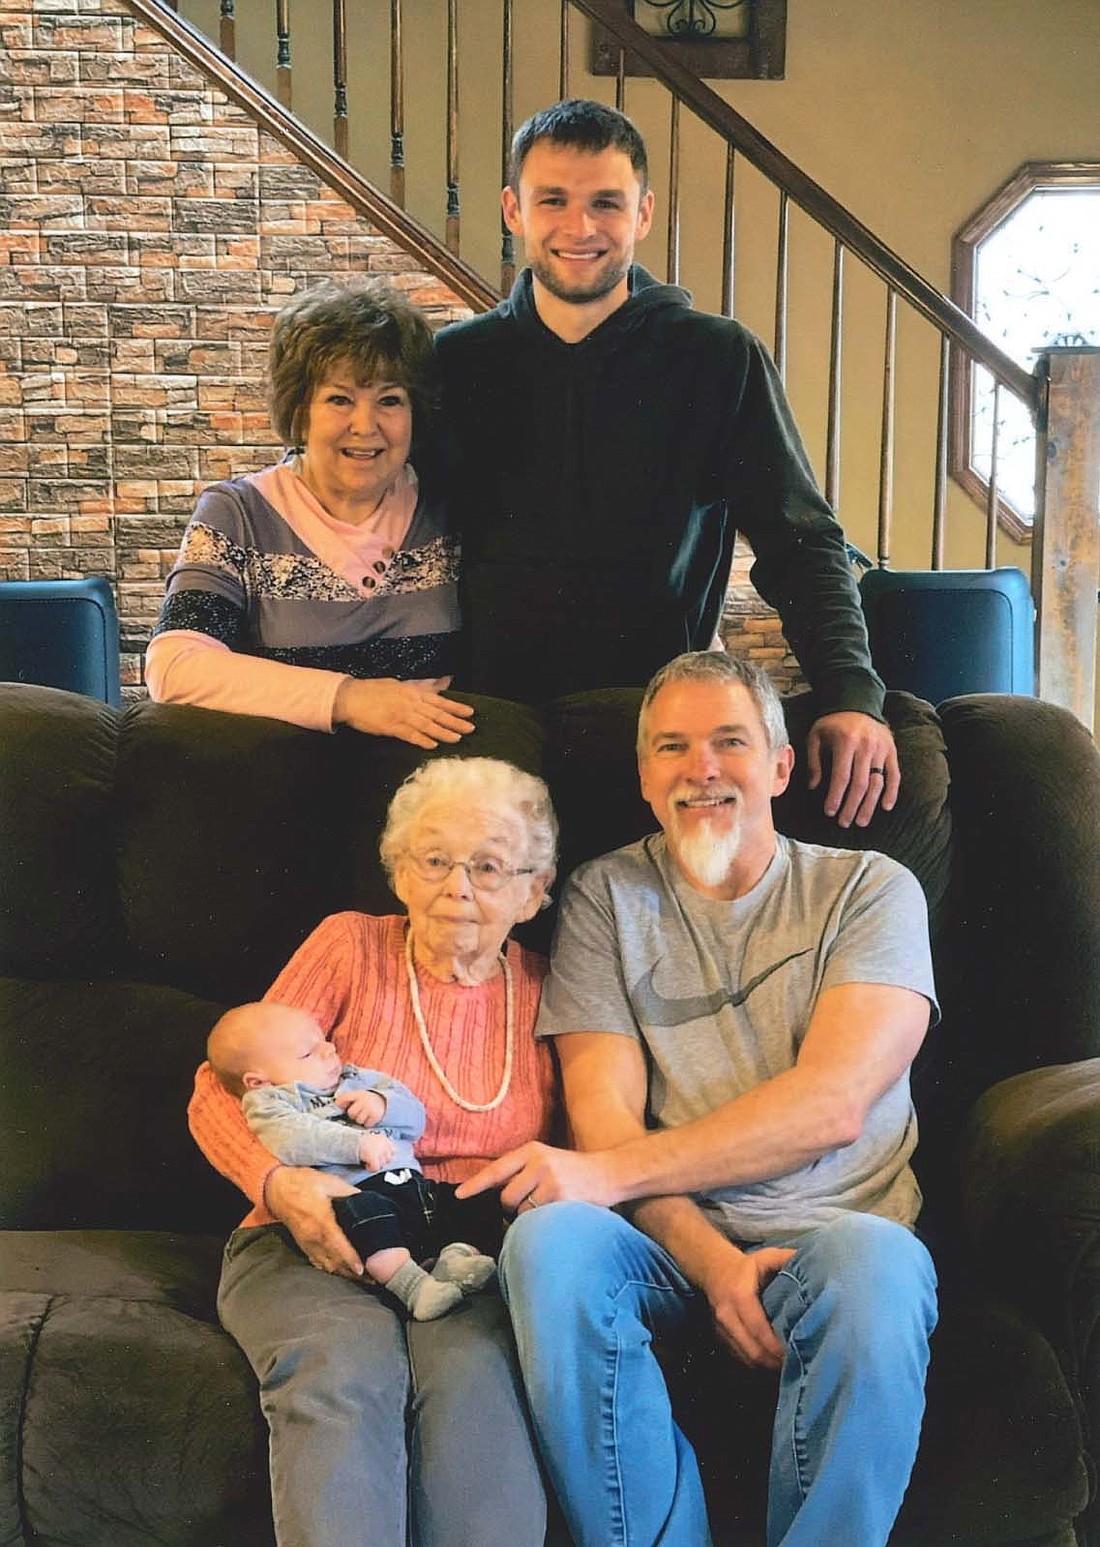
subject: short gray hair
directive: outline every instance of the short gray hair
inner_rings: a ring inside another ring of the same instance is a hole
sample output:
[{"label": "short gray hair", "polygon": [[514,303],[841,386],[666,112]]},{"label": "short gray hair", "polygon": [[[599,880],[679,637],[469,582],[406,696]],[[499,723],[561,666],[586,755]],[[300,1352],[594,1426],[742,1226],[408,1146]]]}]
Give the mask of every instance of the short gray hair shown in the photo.
[{"label": "short gray hair", "polygon": [[645,723],[650,706],[659,691],[669,683],[683,681],[699,681],[741,685],[747,690],[759,713],[765,732],[769,750],[778,751],[789,742],[781,700],[773,682],[761,668],[753,662],[716,650],[683,653],[658,670],[645,688],[639,713],[637,743],[638,756],[645,754]]},{"label": "short gray hair", "polygon": [[556,869],[558,826],[546,782],[499,758],[450,756],[436,758],[420,765],[400,786],[391,801],[380,843],[381,859],[391,886],[398,859],[407,851],[410,832],[425,805],[437,799],[483,804],[497,810],[511,810],[522,820],[526,834],[526,851],[523,863],[552,882]]}]

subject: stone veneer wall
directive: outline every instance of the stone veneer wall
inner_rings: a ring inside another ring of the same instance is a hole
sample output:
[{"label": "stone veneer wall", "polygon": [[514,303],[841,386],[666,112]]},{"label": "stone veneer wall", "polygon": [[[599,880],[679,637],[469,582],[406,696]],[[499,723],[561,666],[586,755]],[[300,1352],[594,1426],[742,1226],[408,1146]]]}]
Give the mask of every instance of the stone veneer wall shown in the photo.
[{"label": "stone veneer wall", "polygon": [[[435,326],[468,313],[456,296],[356,213],[128,10],[124,0],[0,0],[0,578],[29,579],[104,574],[114,582],[123,636],[123,680],[131,694],[141,688],[141,658],[187,518],[203,484],[265,466],[279,449],[265,411],[263,377],[270,319],[287,297],[327,275],[384,273],[426,311]],[[763,660],[784,689],[799,679],[775,620],[747,584],[750,556],[739,549],[723,631],[728,643]]]}]

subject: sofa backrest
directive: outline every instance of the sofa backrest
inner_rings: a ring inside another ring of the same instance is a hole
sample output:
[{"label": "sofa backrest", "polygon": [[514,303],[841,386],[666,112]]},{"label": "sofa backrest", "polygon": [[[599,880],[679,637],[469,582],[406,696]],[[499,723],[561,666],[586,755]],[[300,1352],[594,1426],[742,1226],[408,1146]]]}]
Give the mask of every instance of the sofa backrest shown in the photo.
[{"label": "sofa backrest", "polygon": [[[375,913],[397,910],[378,861],[378,842],[389,799],[424,754],[403,742],[353,735],[323,736],[267,720],[144,703],[118,713],[85,698],[40,688],[0,686],[0,845],[0,973],[39,978],[123,977],[231,1002],[260,995],[286,957],[325,914],[349,907]],[[639,694],[616,690],[562,699],[545,714],[492,699],[477,699],[477,728],[460,749],[463,754],[504,757],[549,779],[562,826],[562,874],[578,862],[653,830],[654,820],[638,791],[633,739]],[[777,825],[793,836],[849,846],[882,848],[915,870],[937,912],[949,879],[951,832],[944,744],[932,710],[906,695],[890,695],[905,775],[899,807],[864,829],[839,830],[797,778],[777,806]],[[810,721],[810,700],[804,695],[787,701],[791,735],[800,751]],[[533,938],[545,942],[545,918]]]},{"label": "sofa backrest", "polygon": [[[376,854],[384,812],[396,787],[424,755],[405,743],[344,733],[328,737],[269,721],[145,703],[122,710],[47,688],[0,685],[0,1060],[6,1157],[0,1169],[0,1223],[41,1228],[65,1225],[221,1230],[243,1212],[239,1197],[208,1170],[185,1131],[184,1108],[208,1028],[224,1006],[259,995],[320,917],[337,910],[396,911]],[[775,805],[779,828],[807,841],[883,850],[915,870],[929,899],[944,1024],[926,1042],[915,1075],[924,1159],[946,1154],[964,1103],[991,1078],[1044,1062],[1092,1056],[1100,1030],[1100,759],[1088,735],[1067,713],[1023,699],[974,696],[934,710],[905,694],[890,694],[887,707],[903,768],[902,798],[863,829],[840,830],[805,786],[803,747],[814,709],[807,694],[784,705],[798,761],[790,789]],[[563,699],[542,712],[489,699],[476,699],[477,727],[460,751],[506,758],[549,779],[562,827],[562,870],[654,828],[638,790],[633,739],[639,693],[610,690]],[[551,916],[524,927],[527,943],[547,948]]]}]

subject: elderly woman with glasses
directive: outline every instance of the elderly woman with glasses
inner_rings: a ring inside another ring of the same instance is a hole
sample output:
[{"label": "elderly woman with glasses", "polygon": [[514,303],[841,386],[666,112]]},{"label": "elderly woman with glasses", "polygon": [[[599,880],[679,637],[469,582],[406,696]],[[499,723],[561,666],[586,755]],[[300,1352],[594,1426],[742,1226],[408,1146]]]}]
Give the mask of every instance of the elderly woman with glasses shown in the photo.
[{"label": "elderly woman with glasses", "polygon": [[323,732],[344,725],[363,732],[395,736],[425,748],[456,742],[471,729],[472,708],[442,696],[455,668],[459,623],[457,542],[448,527],[439,489],[412,461],[415,430],[419,462],[434,403],[432,337],[426,320],[399,292],[378,280],[358,283],[325,282],[291,299],[274,320],[269,353],[269,405],[272,424],[287,450],[282,461],[259,472],[213,484],[203,492],[187,528],[146,659],[146,680],[154,700],[278,718]]},{"label": "elderly woman with glasses", "polygon": [[[219,1314],[255,1369],[271,1434],[270,1457],[276,1536],[282,1547],[318,1547],[367,1541],[378,1547],[535,1547],[543,1541],[546,1511],[507,1320],[496,1291],[471,1297],[441,1320],[414,1321],[363,1276],[362,1264],[333,1216],[332,1199],[355,1190],[330,1172],[280,1165],[250,1131],[235,1100],[203,1064],[189,1110],[192,1132],[210,1162],[246,1193],[254,1208],[228,1242],[219,1295]],[[555,869],[556,823],[544,783],[497,759],[451,757],[424,763],[394,795],[381,842],[382,859],[407,917],[344,913],[325,918],[283,969],[265,999],[309,1011],[346,1063],[374,1066],[404,1083],[425,1103],[428,1121],[416,1152],[431,1187],[442,1238],[456,1236],[495,1256],[504,1229],[498,1202],[489,1215],[454,1199],[455,1187],[491,1157],[550,1132],[556,1087],[548,1051],[532,1036],[545,964],[507,936],[544,906]]]}]

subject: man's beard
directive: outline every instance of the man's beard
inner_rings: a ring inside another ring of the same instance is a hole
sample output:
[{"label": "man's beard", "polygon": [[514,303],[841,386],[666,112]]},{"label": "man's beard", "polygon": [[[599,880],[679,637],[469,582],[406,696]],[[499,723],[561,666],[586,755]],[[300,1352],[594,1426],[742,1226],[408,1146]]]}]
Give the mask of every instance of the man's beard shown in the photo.
[{"label": "man's beard", "polygon": [[536,258],[528,260],[533,275],[549,293],[562,302],[580,305],[603,299],[617,288],[629,272],[629,264],[612,263],[600,273],[585,280],[579,276],[575,285],[571,288],[562,283],[558,271],[545,261]]},{"label": "man's beard", "polygon": [[675,857],[690,878],[707,888],[717,888],[726,881],[741,847],[742,833],[739,807],[733,807],[731,823],[730,808],[724,806],[721,827],[714,820],[706,819],[694,825],[689,833],[684,830],[678,808],[673,804],[671,810],[670,827]]}]

